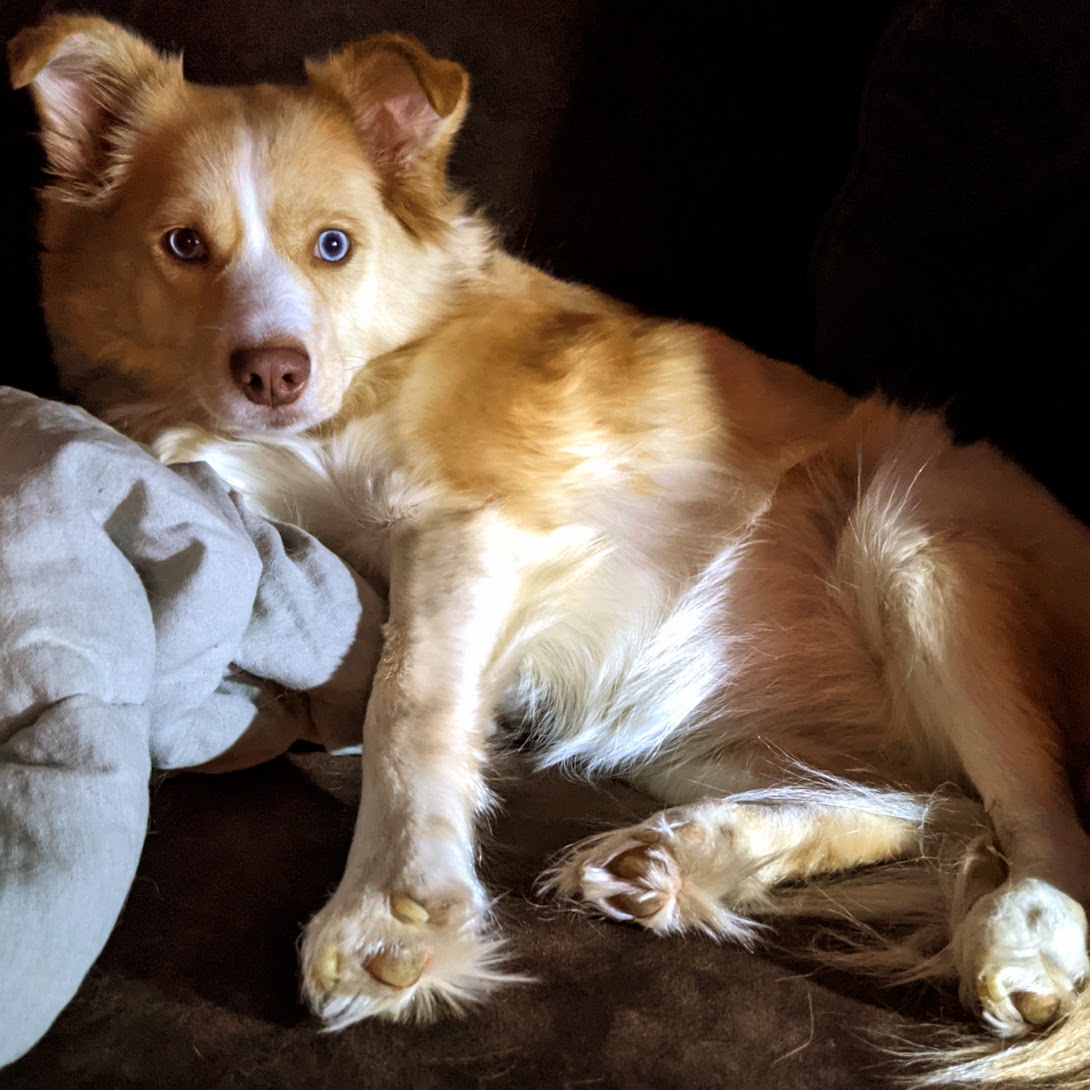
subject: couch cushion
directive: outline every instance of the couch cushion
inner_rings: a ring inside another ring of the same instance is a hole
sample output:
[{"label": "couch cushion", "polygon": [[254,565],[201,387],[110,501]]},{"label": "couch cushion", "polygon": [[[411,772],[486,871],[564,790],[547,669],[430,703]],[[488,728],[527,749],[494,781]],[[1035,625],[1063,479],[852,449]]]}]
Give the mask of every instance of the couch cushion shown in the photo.
[{"label": "couch cushion", "polygon": [[317,910],[343,868],[359,790],[358,761],[319,754],[296,754],[252,770],[220,777],[182,775],[160,783],[152,795],[150,836],[121,922],[88,981],[47,1037],[23,1059],[0,1074],[5,1090],[60,1088],[199,1090],[203,1088],[422,1090],[556,1090],[563,1087],[603,1090],[888,1090],[890,1067],[875,1046],[905,1042],[919,1019],[958,1016],[956,998],[881,989],[866,982],[810,973],[810,966],[697,937],[664,940],[631,927],[584,918],[534,894],[534,882],[552,851],[605,826],[631,821],[654,808],[647,798],[618,784],[595,790],[552,775],[505,783],[506,804],[486,842],[483,867],[491,888],[504,891],[497,914],[513,946],[513,967],[536,976],[537,984],[509,988],[466,1019],[419,1026],[366,1022],[327,1036],[299,1003],[295,946],[301,923]]},{"label": "couch cushion", "polygon": [[989,435],[1086,517],[1090,514],[1090,493],[1085,484],[1083,439],[1090,326],[1090,5],[1084,0],[1060,4],[1005,0],[928,0],[915,6],[889,32],[871,68],[855,167],[827,219],[811,265],[817,324],[815,359],[819,373],[861,392],[879,385],[895,396],[935,405],[947,404],[962,436]]}]

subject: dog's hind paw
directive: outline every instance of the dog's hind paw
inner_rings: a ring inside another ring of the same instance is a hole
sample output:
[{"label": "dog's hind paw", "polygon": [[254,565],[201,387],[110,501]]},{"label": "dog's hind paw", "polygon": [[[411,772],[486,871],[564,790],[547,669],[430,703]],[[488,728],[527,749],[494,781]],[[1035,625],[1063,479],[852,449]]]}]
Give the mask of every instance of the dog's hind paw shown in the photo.
[{"label": "dog's hind paw", "polygon": [[1090,972],[1087,950],[1087,919],[1080,904],[1052,885],[1039,879],[1024,879],[1007,883],[975,902],[954,936],[953,950],[961,981],[961,995],[967,1006],[978,1011],[986,1025],[999,1037],[1015,1038],[1062,1018],[1073,1005]]},{"label": "dog's hind paw", "polygon": [[444,1011],[459,1013],[503,982],[525,979],[502,970],[503,942],[485,931],[483,912],[470,909],[468,899],[453,897],[421,899],[404,892],[386,895],[370,889],[349,903],[339,894],[311,922],[305,931],[302,949],[302,986],[306,1002],[332,1032],[366,1018],[430,1021]]},{"label": "dog's hind paw", "polygon": [[541,888],[567,898],[612,919],[632,922],[662,935],[693,930],[750,944],[761,925],[732,910],[729,904],[744,900],[751,870],[734,857],[716,825],[704,820],[699,806],[670,809],[638,825],[593,836],[569,848],[556,865],[542,877]]}]

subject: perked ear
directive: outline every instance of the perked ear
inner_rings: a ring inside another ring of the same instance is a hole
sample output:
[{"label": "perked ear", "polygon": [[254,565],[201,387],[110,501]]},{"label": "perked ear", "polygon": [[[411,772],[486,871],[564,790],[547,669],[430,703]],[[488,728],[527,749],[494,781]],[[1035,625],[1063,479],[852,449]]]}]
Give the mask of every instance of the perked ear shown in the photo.
[{"label": "perked ear", "polygon": [[47,160],[56,180],[52,192],[66,200],[93,200],[110,191],[132,140],[132,120],[143,107],[148,93],[183,82],[180,58],[163,58],[140,38],[100,17],[55,15],[38,25],[23,30],[8,42],[9,69],[13,88],[30,87],[37,108]]},{"label": "perked ear", "polygon": [[468,103],[469,76],[459,64],[431,56],[417,40],[398,34],[379,34],[350,45],[325,61],[307,61],[306,72],[313,85],[347,102],[378,170],[391,187],[425,188],[437,196],[445,190],[445,169],[451,143],[465,116]]}]

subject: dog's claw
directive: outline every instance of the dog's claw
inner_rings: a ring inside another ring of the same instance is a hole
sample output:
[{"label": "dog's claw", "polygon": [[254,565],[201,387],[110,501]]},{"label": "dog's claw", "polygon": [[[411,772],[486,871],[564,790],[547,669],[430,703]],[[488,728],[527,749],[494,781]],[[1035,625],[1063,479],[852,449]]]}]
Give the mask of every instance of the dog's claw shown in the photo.
[{"label": "dog's claw", "polygon": [[420,903],[406,894],[397,894],[392,896],[390,904],[392,914],[403,923],[420,925],[428,922],[430,918],[428,910]]}]

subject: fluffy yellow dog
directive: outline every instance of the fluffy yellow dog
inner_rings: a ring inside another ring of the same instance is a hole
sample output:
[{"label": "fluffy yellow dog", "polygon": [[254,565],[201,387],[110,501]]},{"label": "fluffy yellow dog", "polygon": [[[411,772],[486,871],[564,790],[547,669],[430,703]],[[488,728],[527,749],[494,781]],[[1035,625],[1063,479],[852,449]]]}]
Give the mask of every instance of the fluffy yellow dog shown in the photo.
[{"label": "fluffy yellow dog", "polygon": [[[848,905],[862,919],[941,921],[941,938],[908,971],[949,970],[993,1033],[1025,1043],[972,1049],[934,1080],[1071,1074],[1089,1059],[1085,901],[1090,892],[1090,845],[1077,815],[1090,738],[1090,535],[1039,487],[987,445],[956,447],[938,417],[848,396],[714,334],[644,318],[588,289],[558,281],[502,253],[485,222],[446,184],[446,155],[467,109],[467,73],[398,35],[373,37],[309,67],[306,87],[209,88],[185,83],[180,63],[102,19],[57,15],[10,43],[12,78],[34,92],[54,184],[43,193],[44,303],[64,383],[93,409],[172,459],[205,458],[267,513],[301,522],[390,589],[385,648],[363,729],[363,804],[343,881],[304,935],[303,972],[306,997],[331,1029],[371,1016],[420,1017],[480,996],[504,978],[486,892],[477,876],[475,822],[488,803],[488,750],[498,725],[515,721],[533,734],[543,763],[627,776],[670,806],[655,818],[574,846],[548,880],[591,910],[663,933],[693,930],[749,941],[759,916]],[[875,867],[845,882],[838,873],[907,859],[892,877]]]}]

